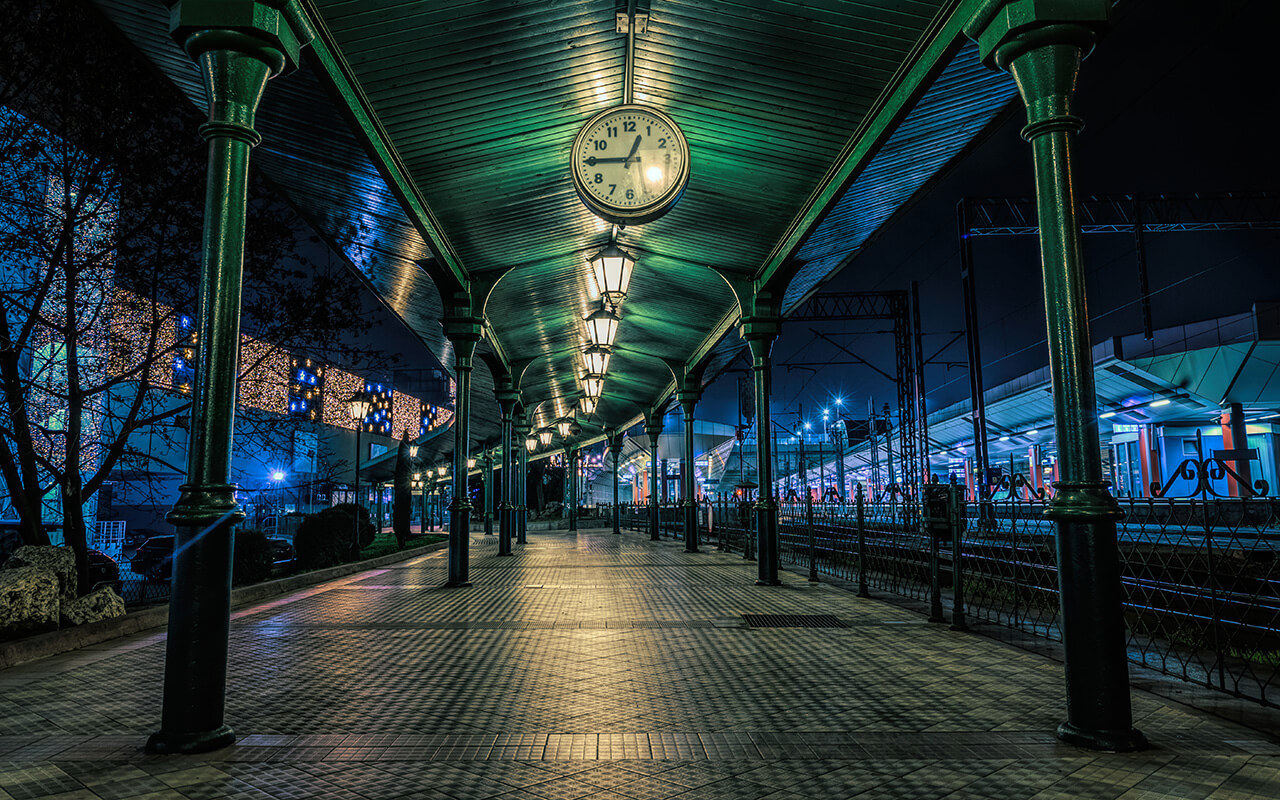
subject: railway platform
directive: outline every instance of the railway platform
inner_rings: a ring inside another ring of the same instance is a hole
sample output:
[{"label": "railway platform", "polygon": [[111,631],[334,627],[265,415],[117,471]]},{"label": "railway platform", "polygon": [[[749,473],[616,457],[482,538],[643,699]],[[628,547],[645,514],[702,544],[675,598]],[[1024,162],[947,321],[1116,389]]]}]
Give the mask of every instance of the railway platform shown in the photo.
[{"label": "railway platform", "polygon": [[951,631],[891,602],[784,572],[781,587],[753,586],[755,564],[715,550],[687,554],[677,541],[650,542],[642,533],[536,532],[509,557],[498,557],[496,537],[472,537],[472,587],[442,588],[448,569],[443,551],[350,576],[235,612],[232,623],[227,718],[239,737],[233,746],[196,756],[147,755],[143,746],[159,720],[165,633],[144,633],[0,673],[0,799],[69,798],[309,798],[571,799],[1001,798],[1273,798],[1280,795],[1280,727],[1246,727],[1142,690],[1133,692],[1134,720],[1153,745],[1144,752],[1116,754],[1079,750],[1054,738],[1066,701],[1061,666],[1050,659],[974,634]]}]

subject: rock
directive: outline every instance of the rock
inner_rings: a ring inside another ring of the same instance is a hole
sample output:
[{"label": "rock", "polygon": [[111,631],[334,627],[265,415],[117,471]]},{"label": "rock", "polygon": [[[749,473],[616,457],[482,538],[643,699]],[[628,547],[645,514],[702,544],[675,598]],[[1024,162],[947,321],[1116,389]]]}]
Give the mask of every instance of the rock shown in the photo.
[{"label": "rock", "polygon": [[60,622],[63,627],[75,626],[107,619],[124,616],[126,612],[124,602],[111,586],[103,586],[82,597],[69,601],[64,601],[61,605]]},{"label": "rock", "polygon": [[66,601],[74,600],[77,595],[77,576],[74,553],[69,547],[40,546],[24,545],[13,553],[0,569],[7,570],[18,568],[33,567],[47,570],[55,575],[59,584],[59,596]]},{"label": "rock", "polygon": [[59,616],[59,581],[57,576],[49,570],[30,566],[11,568],[0,569],[0,639],[8,639],[58,628]]}]

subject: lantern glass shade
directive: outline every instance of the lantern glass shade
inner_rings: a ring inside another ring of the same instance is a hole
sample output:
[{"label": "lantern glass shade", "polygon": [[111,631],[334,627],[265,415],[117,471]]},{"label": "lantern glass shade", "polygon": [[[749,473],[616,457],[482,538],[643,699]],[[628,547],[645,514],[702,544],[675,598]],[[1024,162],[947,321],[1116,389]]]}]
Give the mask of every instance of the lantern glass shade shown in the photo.
[{"label": "lantern glass shade", "polygon": [[550,428],[543,428],[538,431],[537,436],[539,442],[542,446],[546,446],[551,443],[554,433]]},{"label": "lantern glass shade", "polygon": [[634,258],[614,244],[610,244],[591,259],[591,265],[598,293],[609,303],[616,306],[625,299],[635,262]]},{"label": "lantern glass shade", "polygon": [[583,388],[585,396],[592,399],[598,399],[602,395],[604,376],[600,374],[587,374],[583,379]]},{"label": "lantern glass shade", "polygon": [[601,308],[587,317],[585,321],[589,338],[593,346],[612,347],[616,336],[619,318],[616,314],[605,308]]},{"label": "lantern glass shade", "polygon": [[348,401],[348,408],[351,418],[359,424],[367,417],[372,404],[368,395],[362,391],[356,391]]},{"label": "lantern glass shade", "polygon": [[598,398],[588,397],[584,397],[580,399],[580,407],[583,413],[589,415],[594,413],[598,403]]},{"label": "lantern glass shade", "polygon": [[584,361],[586,368],[589,373],[600,374],[606,374],[611,355],[610,348],[596,345],[592,345],[584,350]]},{"label": "lantern glass shade", "polygon": [[528,452],[532,453],[539,445],[538,437],[531,435],[525,438],[525,446]]},{"label": "lantern glass shade", "polygon": [[422,472],[415,472],[412,479],[416,482],[420,482],[422,478]]},{"label": "lantern glass shade", "polygon": [[448,470],[447,465],[440,465],[437,469],[437,473],[439,477],[443,477],[447,474]]},{"label": "lantern glass shade", "polygon": [[476,459],[473,457],[467,459],[467,469],[474,469],[476,465]]},{"label": "lantern glass shade", "polygon": [[409,448],[409,458],[416,458],[420,449],[418,445],[414,445],[410,444],[408,450]]},{"label": "lantern glass shade", "polygon": [[567,417],[557,420],[555,424],[559,435],[563,438],[567,438],[570,434],[573,420]]}]

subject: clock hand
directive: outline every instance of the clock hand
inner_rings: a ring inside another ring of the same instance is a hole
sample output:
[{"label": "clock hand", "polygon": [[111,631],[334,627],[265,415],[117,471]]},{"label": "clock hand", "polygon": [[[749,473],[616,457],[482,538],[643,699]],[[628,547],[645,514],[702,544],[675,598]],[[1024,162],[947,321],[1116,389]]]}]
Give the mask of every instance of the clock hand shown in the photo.
[{"label": "clock hand", "polygon": [[631,157],[599,157],[591,156],[585,159],[585,163],[589,166],[594,166],[603,163],[628,163],[633,161],[638,163],[641,160],[639,156]]},{"label": "clock hand", "polygon": [[628,169],[632,159],[635,155],[642,140],[641,135],[637,135],[629,153],[624,163],[624,169]]}]

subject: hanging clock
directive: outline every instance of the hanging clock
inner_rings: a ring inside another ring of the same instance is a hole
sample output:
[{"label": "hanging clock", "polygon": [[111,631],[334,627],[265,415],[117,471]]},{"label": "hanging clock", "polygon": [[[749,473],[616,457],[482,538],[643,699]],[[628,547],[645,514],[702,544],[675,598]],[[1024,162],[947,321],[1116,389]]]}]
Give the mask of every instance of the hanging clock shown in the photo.
[{"label": "hanging clock", "polygon": [[685,137],[673,120],[662,112],[642,105],[628,104],[614,107],[591,117],[578,134],[572,147],[571,170],[576,191],[583,203],[600,218],[622,225],[635,225],[658,219],[676,204],[689,180],[689,149]]}]

